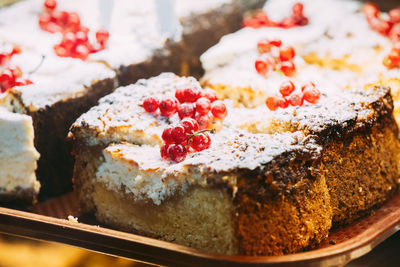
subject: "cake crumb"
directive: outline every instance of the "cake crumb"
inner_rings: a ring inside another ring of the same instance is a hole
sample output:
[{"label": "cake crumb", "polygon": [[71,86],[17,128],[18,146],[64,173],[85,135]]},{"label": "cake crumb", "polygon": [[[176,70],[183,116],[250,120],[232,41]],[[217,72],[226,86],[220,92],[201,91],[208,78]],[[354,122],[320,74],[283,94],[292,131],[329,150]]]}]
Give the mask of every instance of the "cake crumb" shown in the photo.
[{"label": "cake crumb", "polygon": [[78,218],[71,215],[68,216],[68,221],[73,222],[78,222]]}]

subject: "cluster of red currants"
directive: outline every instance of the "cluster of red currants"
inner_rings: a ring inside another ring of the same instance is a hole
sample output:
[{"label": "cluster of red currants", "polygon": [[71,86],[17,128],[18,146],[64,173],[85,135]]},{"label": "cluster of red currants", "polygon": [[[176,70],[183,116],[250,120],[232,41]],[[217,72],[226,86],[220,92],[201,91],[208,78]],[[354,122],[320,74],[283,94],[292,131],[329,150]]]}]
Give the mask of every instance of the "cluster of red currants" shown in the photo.
[{"label": "cluster of red currants", "polygon": [[215,91],[211,89],[198,90],[191,88],[185,88],[175,90],[175,97],[170,98],[166,98],[160,101],[154,97],[148,97],[143,102],[143,108],[150,113],[155,113],[159,109],[161,116],[171,116],[177,113],[181,120],[179,125],[174,127],[170,126],[164,129],[162,136],[164,143],[161,149],[161,154],[162,158],[179,162],[185,159],[187,153],[205,150],[211,145],[211,138],[207,132],[215,130],[209,130],[216,125],[222,126],[222,121],[227,115],[227,109],[224,103],[218,99]]},{"label": "cluster of red currants", "polygon": [[380,12],[378,6],[372,3],[366,3],[363,7],[363,11],[370,26],[374,30],[384,36],[388,37],[393,43],[393,47],[390,53],[383,59],[383,64],[389,69],[400,67],[400,8],[395,8],[389,11],[389,18],[390,19],[386,20],[380,17]]},{"label": "cluster of red currants", "polygon": [[20,54],[22,52],[18,46],[14,46],[11,52],[5,53],[0,53],[0,92],[3,93],[7,91],[7,90],[16,86],[22,86],[32,84],[31,80],[22,78],[22,73],[21,69],[17,66],[10,66],[10,62],[12,58],[12,56],[16,54]]},{"label": "cluster of red currants", "polygon": [[292,76],[296,69],[293,60],[295,56],[295,51],[293,47],[289,46],[283,48],[281,40],[271,40],[263,39],[257,43],[257,48],[260,55],[255,62],[255,68],[257,72],[261,75],[265,76],[271,71],[279,70],[286,76]]},{"label": "cluster of red currants", "polygon": [[301,92],[295,92],[295,86],[292,81],[285,81],[280,87],[279,91],[281,95],[270,96],[266,98],[266,103],[267,107],[271,110],[275,110],[279,107],[282,108],[286,108],[290,105],[295,106],[302,106],[305,100],[306,101],[312,104],[316,104],[320,97],[321,93],[316,87],[314,83],[307,83],[301,87]]},{"label": "cluster of red currants", "polygon": [[290,16],[283,19],[282,21],[278,22],[270,20],[267,15],[263,10],[258,10],[247,15],[243,20],[243,26],[246,27],[258,28],[263,27],[272,27],[291,28],[297,26],[304,26],[308,24],[308,19],[303,13],[303,9],[304,7],[302,3],[295,3],[292,8],[292,12]]},{"label": "cluster of red currants", "polygon": [[44,12],[39,17],[39,25],[43,30],[52,33],[60,32],[63,36],[62,41],[58,44],[54,46],[54,50],[57,55],[61,57],[66,57],[79,58],[85,61],[89,55],[105,49],[109,37],[109,33],[103,29],[96,32],[96,37],[97,43],[91,44],[88,37],[89,29],[81,24],[80,17],[77,13],[73,12],[61,11],[56,10],[57,4],[57,0],[45,0],[44,5]]}]

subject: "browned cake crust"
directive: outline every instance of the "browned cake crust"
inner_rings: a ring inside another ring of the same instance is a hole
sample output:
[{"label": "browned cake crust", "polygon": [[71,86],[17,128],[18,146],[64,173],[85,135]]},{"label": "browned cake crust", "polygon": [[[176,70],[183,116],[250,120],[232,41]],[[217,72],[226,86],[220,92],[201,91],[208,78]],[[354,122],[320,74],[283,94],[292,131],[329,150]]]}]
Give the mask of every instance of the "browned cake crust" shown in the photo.
[{"label": "browned cake crust", "polygon": [[[282,120],[282,127],[276,127],[288,132],[272,137],[261,134],[234,134],[223,144],[232,147],[232,154],[217,155],[218,147],[210,147],[196,164],[185,166],[186,175],[202,175],[204,183],[191,185],[185,192],[177,193],[156,205],[150,201],[140,200],[132,193],[122,188],[113,191],[95,177],[98,167],[105,161],[102,149],[119,140],[110,138],[108,144],[105,138],[93,146],[93,140],[104,133],[96,125],[101,124],[103,110],[124,102],[119,97],[129,98],[129,90],[120,90],[104,99],[101,103],[79,119],[72,129],[72,135],[76,160],[74,172],[75,189],[78,193],[82,207],[85,211],[94,212],[100,221],[117,228],[219,253],[254,255],[279,255],[306,250],[320,243],[328,234],[331,227],[349,223],[370,212],[397,192],[400,182],[400,149],[398,128],[393,117],[393,104],[389,88],[377,87],[366,90],[355,90],[343,91],[340,98],[322,98],[319,104],[297,108],[292,115],[281,109],[283,119],[286,115],[289,120]],[[146,80],[141,80],[137,86],[156,86],[158,81],[174,78],[166,75]],[[254,169],[243,163],[233,167],[242,160],[249,164],[254,161],[260,164]],[[215,169],[220,161],[231,167]],[[300,131],[304,136],[298,137]]]}]

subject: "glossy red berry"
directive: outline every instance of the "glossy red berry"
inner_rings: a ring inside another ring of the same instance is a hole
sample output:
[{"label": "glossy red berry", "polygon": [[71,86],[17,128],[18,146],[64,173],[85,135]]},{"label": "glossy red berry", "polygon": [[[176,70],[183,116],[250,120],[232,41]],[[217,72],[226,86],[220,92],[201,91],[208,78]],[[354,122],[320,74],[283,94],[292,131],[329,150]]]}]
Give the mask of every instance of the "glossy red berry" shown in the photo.
[{"label": "glossy red berry", "polygon": [[304,92],[305,88],[310,87],[315,87],[315,84],[313,82],[309,82],[305,84],[301,87],[301,92]]},{"label": "glossy red berry", "polygon": [[298,2],[299,3],[296,3],[293,5],[292,10],[293,14],[300,15],[303,13],[303,9],[304,7],[302,3]]},{"label": "glossy red berry", "polygon": [[286,98],[282,96],[283,97],[278,97],[278,106],[281,108],[287,108],[289,105],[289,101],[286,99],[288,98]]},{"label": "glossy red berry", "polygon": [[174,141],[172,135],[172,131],[173,127],[169,126],[167,127],[163,130],[162,137],[163,141],[168,144],[169,143],[173,143]]},{"label": "glossy red berry", "polygon": [[400,23],[395,23],[397,24],[393,25],[389,33],[389,38],[390,38],[392,42],[400,44]]},{"label": "glossy red berry", "polygon": [[260,40],[257,45],[258,52],[261,54],[265,53],[270,52],[270,51],[272,47],[272,46],[269,40],[267,39],[262,39],[264,40]]},{"label": "glossy red berry", "polygon": [[199,130],[207,129],[211,123],[212,120],[211,115],[210,117],[207,113],[206,115],[196,114],[195,118],[198,123],[199,127]]},{"label": "glossy red berry", "polygon": [[171,144],[167,149],[167,154],[170,160],[177,162],[181,162],[182,161],[186,158],[187,152],[186,147],[181,144]]},{"label": "glossy red berry", "polygon": [[209,99],[211,103],[217,100],[218,100],[217,93],[215,92],[216,91],[209,88],[207,88],[202,91],[202,97],[208,98]]},{"label": "glossy red berry", "polygon": [[319,90],[317,88],[310,86],[308,87],[306,87],[303,92],[303,96],[304,100],[312,104],[316,104],[317,103],[319,99],[321,94]]},{"label": "glossy red berry", "polygon": [[301,93],[297,92],[293,92],[288,98],[289,104],[293,106],[302,106],[304,101],[303,96]]},{"label": "glossy red berry", "polygon": [[199,133],[192,137],[190,144],[193,149],[198,152],[209,148],[211,144],[211,140],[210,136],[206,133]]},{"label": "glossy red berry", "polygon": [[271,96],[267,97],[266,101],[266,105],[269,109],[273,111],[277,109],[278,108],[280,104],[279,99],[279,97],[275,96]]},{"label": "glossy red berry", "polygon": [[159,102],[156,98],[152,97],[147,97],[143,102],[143,108],[144,108],[146,112],[152,113],[156,112],[159,106]]},{"label": "glossy red berry", "polygon": [[378,17],[379,13],[379,9],[377,5],[369,2],[369,3],[364,4],[363,9],[362,7],[362,12],[364,13],[367,18],[372,17]]},{"label": "glossy red berry", "polygon": [[210,111],[211,107],[211,102],[208,98],[202,97],[196,101],[196,112],[203,115],[208,113]]},{"label": "glossy red berry", "polygon": [[293,62],[291,61],[285,61],[281,63],[281,67],[280,69],[285,76],[292,76],[295,72],[295,66]]},{"label": "glossy red berry", "polygon": [[170,158],[168,154],[168,149],[171,144],[169,143],[165,144],[163,144],[160,149],[161,158],[165,160],[170,160]]},{"label": "glossy red berry", "polygon": [[51,12],[51,11],[55,10],[55,9],[57,5],[57,1],[55,0],[45,0],[44,5],[45,9]]},{"label": "glossy red berry", "polygon": [[399,23],[400,23],[400,8],[394,8],[389,11],[389,18],[390,22],[394,24]]},{"label": "glossy red berry", "polygon": [[159,110],[160,108],[161,115],[169,117],[170,116],[176,113],[178,109],[178,101],[174,98],[169,98],[162,100],[159,105]]},{"label": "glossy red berry", "polygon": [[370,18],[368,22],[369,22],[371,28],[377,32],[383,35],[388,35],[390,31],[392,26],[390,22],[379,18],[371,17],[373,18]]},{"label": "glossy red berry", "polygon": [[178,88],[175,92],[175,96],[180,103],[184,103],[185,102],[184,91],[186,89],[181,88],[179,90]]},{"label": "glossy red berry", "polygon": [[224,119],[227,115],[227,109],[223,101],[219,100],[215,101],[214,101],[211,106],[211,112],[213,116],[220,119]]},{"label": "glossy red berry", "polygon": [[400,54],[392,51],[390,54],[385,57],[383,61],[383,65],[389,69],[392,69],[396,67],[400,67]]},{"label": "glossy red berry", "polygon": [[201,92],[199,90],[190,88],[185,88],[183,91],[183,98],[184,102],[188,102],[191,103],[196,102],[197,99],[201,96]]},{"label": "glossy red berry", "polygon": [[75,53],[74,57],[79,58],[84,61],[87,59],[90,53],[90,51],[87,46],[83,45],[77,45],[75,49]]},{"label": "glossy red berry", "polygon": [[68,51],[65,49],[66,48],[60,45],[55,45],[54,48],[55,54],[60,57],[67,57],[68,55]]},{"label": "glossy red berry", "polygon": [[188,117],[193,118],[195,117],[196,109],[195,105],[192,103],[183,103],[178,105],[178,115],[180,119],[183,119]]},{"label": "glossy red berry", "polygon": [[75,34],[75,39],[77,44],[84,44],[88,42],[88,34],[86,32],[82,31],[77,31]]},{"label": "glossy red berry", "polygon": [[261,75],[266,76],[268,72],[274,70],[275,66],[275,62],[273,58],[269,55],[265,54],[261,56],[255,61],[255,68],[257,72]]},{"label": "glossy red berry", "polygon": [[96,33],[96,39],[100,44],[104,44],[108,41],[109,37],[109,32],[105,30],[98,30]]},{"label": "glossy red berry", "polygon": [[295,51],[293,47],[289,46],[290,47],[285,47],[281,48],[279,52],[279,56],[281,61],[288,61],[292,60],[295,56]]},{"label": "glossy red berry", "polygon": [[181,125],[177,125],[179,126],[175,126],[171,131],[171,134],[172,138],[176,144],[180,144],[187,140],[186,132],[185,128]]},{"label": "glossy red berry", "polygon": [[60,45],[64,47],[66,50],[71,51],[76,45],[77,40],[75,34],[71,32],[68,32],[63,35],[63,38]]},{"label": "glossy red berry", "polygon": [[195,119],[191,118],[184,118],[180,123],[185,129],[185,133],[188,134],[192,134],[198,131],[199,129],[199,125],[197,121]]},{"label": "glossy red berry", "polygon": [[281,85],[279,90],[282,96],[287,96],[291,94],[295,89],[295,86],[292,81],[287,81],[283,83],[281,84],[283,85]]},{"label": "glossy red berry", "polygon": [[12,72],[8,69],[4,69],[0,74],[0,86],[1,92],[5,92],[7,90],[15,86],[15,81],[16,79]]}]

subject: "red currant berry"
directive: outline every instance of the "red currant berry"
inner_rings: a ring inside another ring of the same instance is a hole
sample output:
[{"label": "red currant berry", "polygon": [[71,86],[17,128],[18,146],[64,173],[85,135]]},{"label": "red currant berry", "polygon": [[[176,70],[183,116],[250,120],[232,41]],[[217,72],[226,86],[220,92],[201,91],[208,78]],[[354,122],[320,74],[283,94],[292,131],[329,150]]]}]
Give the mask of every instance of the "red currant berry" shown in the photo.
[{"label": "red currant berry", "polygon": [[184,91],[185,89],[180,88],[182,89],[177,89],[175,92],[175,96],[178,100],[180,103],[184,103],[185,102]]},{"label": "red currant berry", "polygon": [[96,33],[96,39],[100,44],[104,44],[108,41],[109,37],[109,32],[105,30],[98,30]]},{"label": "red currant berry", "polygon": [[143,107],[147,113],[152,113],[156,112],[159,106],[159,102],[156,98],[152,97],[148,97],[150,98],[146,98],[143,102]]},{"label": "red currant berry", "polygon": [[295,72],[295,66],[293,62],[291,61],[285,61],[281,63],[281,69],[280,69],[285,76],[292,76]]},{"label": "red currant berry", "polygon": [[255,68],[257,72],[261,75],[266,76],[268,72],[274,70],[275,66],[275,62],[273,58],[270,56],[266,54],[265,54],[261,56],[255,61]]},{"label": "red currant berry", "polygon": [[279,54],[280,60],[283,61],[289,61],[293,59],[295,55],[295,51],[293,47],[289,46],[290,47],[285,47],[280,49]]},{"label": "red currant berry", "polygon": [[62,38],[61,44],[66,50],[71,51],[76,45],[77,40],[75,34],[71,32],[68,32],[63,35],[63,40]]},{"label": "red currant berry", "polygon": [[176,113],[178,109],[178,101],[174,98],[169,98],[162,100],[159,105],[159,110],[160,108],[161,115],[169,117],[170,116]]},{"label": "red currant berry", "polygon": [[321,94],[319,90],[317,88],[313,87],[306,87],[303,92],[303,96],[304,100],[312,104],[316,104],[317,103],[319,99]]},{"label": "red currant berry", "polygon": [[278,39],[273,39],[275,40],[271,40],[270,43],[271,45],[277,47],[281,47],[282,41]]},{"label": "red currant berry", "polygon": [[88,34],[86,32],[82,31],[77,31],[75,34],[76,43],[79,44],[86,44],[88,41]]},{"label": "red currant berry", "polygon": [[293,14],[300,15],[303,13],[303,9],[304,7],[302,3],[298,2],[299,3],[296,3],[293,5],[292,10]]},{"label": "red currant berry", "polygon": [[309,82],[305,84],[301,87],[301,92],[304,92],[305,88],[310,87],[315,87],[315,84],[313,82]]},{"label": "red currant berry", "polygon": [[195,118],[198,123],[199,127],[199,130],[207,129],[211,123],[212,120],[211,115],[210,117],[207,113],[206,115],[196,114],[196,116]]},{"label": "red currant berry", "polygon": [[208,113],[210,111],[211,107],[211,102],[208,98],[202,97],[196,101],[196,112],[203,115]]},{"label": "red currant berry", "polygon": [[270,52],[270,51],[272,47],[272,46],[269,40],[267,39],[262,39],[264,40],[260,40],[257,45],[258,52],[261,54]]},{"label": "red currant berry", "polygon": [[70,31],[74,32],[78,32],[80,29],[81,22],[80,21],[80,16],[75,12],[70,12],[69,15],[68,19],[68,23],[67,27]]},{"label": "red currant berry", "polygon": [[55,45],[54,48],[54,50],[57,56],[62,57],[67,57],[68,55],[68,51],[65,49],[66,48],[60,45]]},{"label": "red currant berry", "polygon": [[44,5],[45,9],[51,12],[51,11],[55,10],[55,9],[57,5],[57,1],[55,0],[45,0]]},{"label": "red currant berry", "polygon": [[165,160],[170,160],[168,153],[168,149],[171,144],[163,144],[160,149],[161,158]]},{"label": "red currant berry", "polygon": [[181,120],[188,117],[193,118],[195,117],[196,109],[194,104],[192,103],[183,103],[179,105],[178,106],[178,115]]},{"label": "red currant berry", "polygon": [[374,17],[378,17],[379,13],[379,9],[377,5],[372,3],[368,3],[364,4],[364,5],[362,9],[363,14],[364,13],[367,18]]},{"label": "red currant berry", "polygon": [[278,104],[280,108],[287,108],[289,105],[289,101],[284,97],[278,97],[278,103],[280,104]]},{"label": "red currant berry", "polygon": [[391,23],[396,24],[396,23],[400,23],[400,8],[394,8],[389,11],[389,18],[391,19],[389,19]]},{"label": "red currant berry", "polygon": [[304,102],[303,96],[302,94],[297,92],[293,92],[289,97],[288,100],[290,105],[295,106],[302,106],[303,104],[303,100]]},{"label": "red currant berry", "polygon": [[396,67],[400,66],[400,54],[391,52],[391,53],[384,58],[383,62],[384,66],[388,68],[388,69],[392,69]]},{"label": "red currant berry", "polygon": [[198,133],[200,134],[196,134],[191,140],[191,146],[194,150],[199,152],[200,151],[204,150],[210,147],[211,143],[211,139],[209,135],[206,133]]},{"label": "red currant berry", "polygon": [[184,118],[180,123],[185,129],[185,133],[188,134],[193,134],[193,133],[198,131],[199,129],[199,125],[197,121],[195,119],[191,118]]},{"label": "red currant berry", "polygon": [[217,93],[216,94],[215,90],[208,88],[207,88],[202,91],[202,97],[204,97],[210,100],[211,103],[217,100],[218,100]]},{"label": "red currant berry", "polygon": [[183,98],[184,102],[188,102],[191,103],[196,102],[197,99],[201,96],[201,92],[198,91],[198,90],[190,88],[186,88],[184,89],[183,90]]},{"label": "red currant berry", "polygon": [[394,25],[393,26],[390,31],[389,34],[389,38],[390,38],[392,42],[399,44],[400,44],[400,23],[398,23]]},{"label": "red currant berry", "polygon": [[181,144],[170,144],[167,150],[167,154],[168,156],[172,161],[179,162],[183,161],[186,158],[187,152],[186,148]]},{"label": "red currant berry", "polygon": [[4,71],[0,73],[0,86],[1,92],[3,92],[15,86],[15,78],[13,74],[9,69],[5,69]]},{"label": "red currant berry", "polygon": [[222,100],[216,100],[218,101],[214,101],[211,105],[211,112],[215,118],[224,119],[227,115],[227,109],[225,105]]},{"label": "red currant berry", "polygon": [[181,125],[177,125],[179,126],[174,127],[171,132],[171,135],[173,139],[176,144],[180,144],[185,141],[187,140],[186,132],[185,128]]},{"label": "red currant berry", "polygon": [[12,50],[10,54],[11,56],[16,54],[20,54],[21,53],[21,49],[18,45],[14,45]]},{"label": "red currant berry", "polygon": [[277,96],[271,96],[267,97],[266,101],[266,105],[269,109],[273,111],[277,109],[278,108],[280,104],[279,99],[281,99]]},{"label": "red currant berry", "polygon": [[379,18],[372,17],[369,21],[369,23],[372,29],[381,34],[385,36],[387,36],[388,35],[390,31],[392,26],[390,22],[388,21],[383,20]]},{"label": "red currant berry", "polygon": [[287,81],[283,83],[282,84],[279,90],[282,96],[287,96],[291,94],[295,89],[295,86],[292,81]]},{"label": "red currant berry", "polygon": [[84,61],[87,59],[90,53],[90,51],[87,46],[83,45],[78,45],[77,47],[76,45],[75,52],[75,57],[79,58]]},{"label": "red currant berry", "polygon": [[174,141],[172,137],[172,131],[173,127],[169,126],[167,127],[163,130],[162,136],[162,140],[163,139],[165,143],[170,144],[168,143],[173,143]]}]

